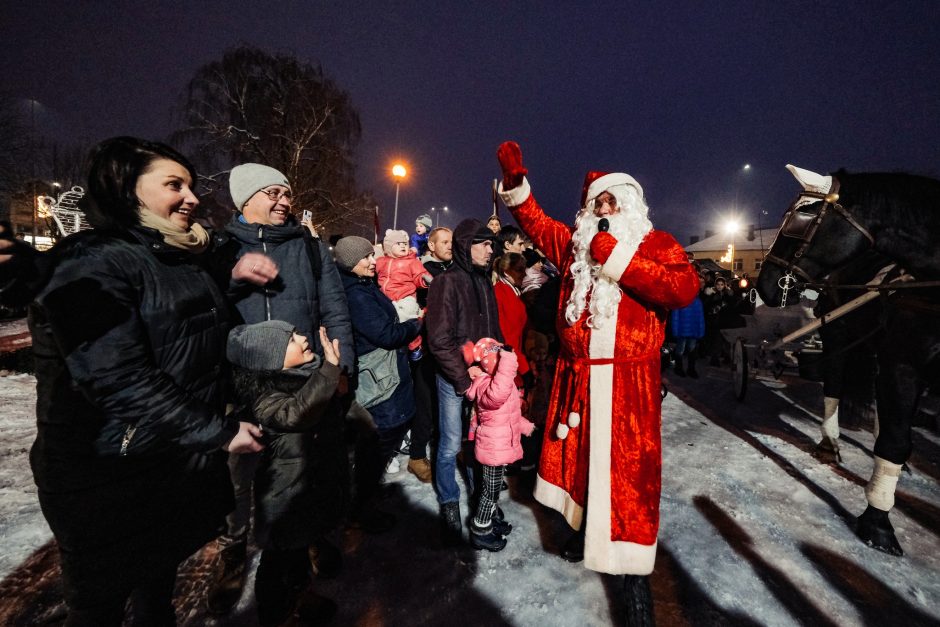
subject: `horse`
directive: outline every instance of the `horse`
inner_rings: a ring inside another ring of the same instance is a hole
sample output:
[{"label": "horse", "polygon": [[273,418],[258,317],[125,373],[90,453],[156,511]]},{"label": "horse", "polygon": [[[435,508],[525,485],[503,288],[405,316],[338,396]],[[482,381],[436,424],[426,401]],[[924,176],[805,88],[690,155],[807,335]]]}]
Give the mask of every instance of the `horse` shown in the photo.
[{"label": "horse", "polygon": [[940,181],[926,177],[899,173],[849,173],[841,170],[827,177],[787,165],[804,189],[786,214],[758,276],[757,289],[765,303],[774,306],[792,303],[805,284],[814,284],[870,255],[882,255],[915,278],[915,289],[896,288],[892,293],[882,292],[880,318],[882,327],[875,340],[877,356],[876,396],[879,425],[874,448],[874,469],[865,490],[868,506],[857,519],[856,534],[866,545],[896,556],[904,555],[889,519],[902,466],[912,451],[911,425],[923,392],[940,382],[940,288]]}]

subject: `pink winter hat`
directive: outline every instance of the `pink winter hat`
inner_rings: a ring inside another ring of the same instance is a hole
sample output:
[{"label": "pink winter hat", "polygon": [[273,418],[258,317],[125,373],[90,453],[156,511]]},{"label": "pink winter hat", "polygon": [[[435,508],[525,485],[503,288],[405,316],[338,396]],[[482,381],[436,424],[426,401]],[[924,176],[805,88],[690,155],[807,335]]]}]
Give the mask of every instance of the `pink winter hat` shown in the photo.
[{"label": "pink winter hat", "polygon": [[494,373],[499,360],[499,354],[503,344],[492,338],[482,338],[473,346],[472,353],[473,362],[479,363],[484,372],[490,375]]},{"label": "pink winter hat", "polygon": [[383,241],[383,247],[386,254],[390,252],[390,247],[395,244],[401,242],[410,243],[409,234],[403,230],[399,230],[387,229]]}]

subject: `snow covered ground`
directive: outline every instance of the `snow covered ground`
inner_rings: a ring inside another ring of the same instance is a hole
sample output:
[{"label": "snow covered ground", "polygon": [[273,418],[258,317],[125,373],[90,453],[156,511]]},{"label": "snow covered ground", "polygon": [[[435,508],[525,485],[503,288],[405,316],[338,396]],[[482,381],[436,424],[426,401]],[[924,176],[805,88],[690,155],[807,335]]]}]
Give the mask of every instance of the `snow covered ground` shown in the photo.
[{"label": "snow covered ground", "polygon": [[[842,466],[824,465],[810,455],[818,434],[819,418],[807,410],[821,404],[816,384],[752,386],[745,403],[734,401],[725,372],[711,368],[701,380],[671,379],[663,410],[664,459],[661,533],[657,566],[652,581],[659,625],[937,625],[940,615],[940,438],[917,429],[910,473],[901,477],[897,506],[891,516],[905,556],[893,557],[863,546],[851,531],[855,516],[865,508],[863,486],[870,474],[873,437],[866,431],[845,432]],[[591,573],[556,556],[568,532],[561,518],[532,501],[523,479],[514,476],[501,504],[515,528],[504,552],[444,551],[437,542],[436,502],[432,490],[404,471],[390,477],[385,507],[399,513],[399,528],[388,534],[372,537],[350,529],[334,536],[345,552],[345,568],[339,579],[317,582],[317,589],[341,604],[335,625],[617,625],[622,616],[616,578]],[[6,578],[51,537],[38,508],[26,457],[33,434],[34,379],[26,374],[0,377],[0,579]],[[226,620],[215,621],[205,615],[197,593],[178,610],[181,624],[253,625],[250,593]],[[215,559],[212,544],[202,560]]]}]

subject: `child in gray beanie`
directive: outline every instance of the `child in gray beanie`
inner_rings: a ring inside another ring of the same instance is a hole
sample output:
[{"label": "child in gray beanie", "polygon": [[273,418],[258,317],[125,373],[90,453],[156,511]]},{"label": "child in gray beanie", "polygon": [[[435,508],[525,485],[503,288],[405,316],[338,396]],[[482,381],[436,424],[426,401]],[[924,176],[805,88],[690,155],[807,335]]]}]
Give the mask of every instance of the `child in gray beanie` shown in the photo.
[{"label": "child in gray beanie", "polygon": [[[279,624],[294,611],[300,592],[307,588],[313,576],[307,548],[339,521],[343,509],[345,477],[323,477],[323,473],[334,466],[313,458],[314,441],[320,434],[323,421],[342,414],[329,408],[338,401],[336,394],[339,378],[340,347],[338,339],[330,340],[321,325],[319,334],[324,356],[323,363],[309,347],[307,338],[286,322],[276,320],[235,327],[228,336],[227,356],[233,367],[233,380],[237,414],[262,426],[265,445],[254,480],[255,542],[263,549],[255,581],[255,592],[259,622],[263,625]],[[308,591],[299,609],[303,613],[305,604],[315,607],[317,613],[336,613],[336,603]],[[341,491],[339,495],[324,493],[315,486]]]}]

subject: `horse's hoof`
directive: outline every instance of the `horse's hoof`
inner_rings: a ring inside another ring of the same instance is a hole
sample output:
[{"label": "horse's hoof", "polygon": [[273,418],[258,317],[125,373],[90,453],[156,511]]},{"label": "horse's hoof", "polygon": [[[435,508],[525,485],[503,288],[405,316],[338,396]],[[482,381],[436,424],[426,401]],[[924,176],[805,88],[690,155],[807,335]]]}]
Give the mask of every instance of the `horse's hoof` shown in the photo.
[{"label": "horse's hoof", "polygon": [[842,459],[838,448],[833,446],[832,442],[826,438],[823,438],[816,446],[812,454],[817,459],[823,463],[830,464],[841,463]]},{"label": "horse's hoof", "polygon": [[876,509],[869,505],[863,514],[857,518],[856,534],[865,544],[872,548],[894,556],[903,556],[903,551],[896,537],[892,526],[888,518],[888,512]]}]

